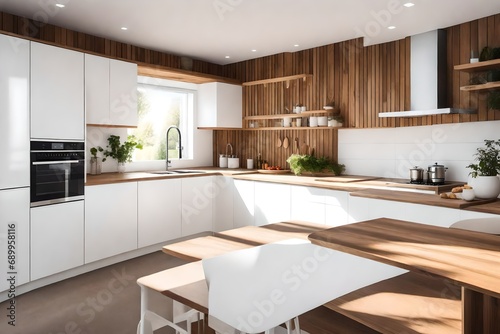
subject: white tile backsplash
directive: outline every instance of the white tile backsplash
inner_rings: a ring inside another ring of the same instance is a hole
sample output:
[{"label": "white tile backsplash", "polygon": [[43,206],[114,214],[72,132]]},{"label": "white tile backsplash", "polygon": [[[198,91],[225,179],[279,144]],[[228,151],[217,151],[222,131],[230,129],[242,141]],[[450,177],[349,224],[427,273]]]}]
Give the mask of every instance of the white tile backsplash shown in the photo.
[{"label": "white tile backsplash", "polygon": [[391,177],[409,178],[409,168],[419,166],[426,170],[428,166],[437,162],[448,167],[446,174],[446,180],[467,181],[470,170],[465,167],[472,162],[477,148],[483,146],[485,139],[500,139],[500,121],[487,121],[466,123],[394,128],[360,129],[339,129],[339,162],[346,165],[346,173],[350,174]]}]

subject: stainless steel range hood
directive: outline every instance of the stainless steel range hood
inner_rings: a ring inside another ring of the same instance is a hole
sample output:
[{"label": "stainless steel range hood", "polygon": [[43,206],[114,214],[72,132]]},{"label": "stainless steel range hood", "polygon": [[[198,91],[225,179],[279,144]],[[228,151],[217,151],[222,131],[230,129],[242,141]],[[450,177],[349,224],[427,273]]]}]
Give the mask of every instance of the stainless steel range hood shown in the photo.
[{"label": "stainless steel range hood", "polygon": [[478,111],[472,109],[461,109],[451,108],[448,104],[447,88],[448,90],[446,60],[447,56],[446,45],[446,30],[435,30],[429,32],[411,36],[411,53],[410,57],[411,63],[411,111],[383,112],[379,113],[379,117],[411,117],[444,114],[475,113]]}]

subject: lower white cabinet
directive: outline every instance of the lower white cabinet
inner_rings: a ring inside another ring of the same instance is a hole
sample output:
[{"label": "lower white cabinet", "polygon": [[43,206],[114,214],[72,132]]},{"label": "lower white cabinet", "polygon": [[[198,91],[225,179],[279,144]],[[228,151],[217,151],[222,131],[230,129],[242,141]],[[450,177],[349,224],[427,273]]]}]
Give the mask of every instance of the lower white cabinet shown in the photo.
[{"label": "lower white cabinet", "polygon": [[213,208],[213,226],[214,232],[219,232],[233,228],[233,207],[234,181],[232,177],[219,175],[213,177],[214,190],[215,194]]},{"label": "lower white cabinet", "polygon": [[260,182],[255,182],[255,224],[258,226],[286,221],[290,220],[291,196],[291,185],[283,184]]},{"label": "lower white cabinet", "polygon": [[[29,282],[30,261],[29,257],[30,243],[29,216],[30,196],[30,191],[28,187],[15,189],[0,190],[0,255],[1,259],[0,264],[0,268],[3,278],[0,282],[0,291],[4,291],[9,289],[12,282],[15,286]],[[7,280],[15,275],[15,279],[11,282]],[[12,272],[16,274],[8,274]]]},{"label": "lower white cabinet", "polygon": [[442,207],[417,204],[365,198],[354,196],[350,196],[349,203],[350,221],[351,223],[383,217],[403,220],[437,226],[448,227],[460,219],[460,210]]},{"label": "lower white cabinet", "polygon": [[73,268],[80,266],[84,264],[84,201],[77,201],[65,203],[31,208],[31,280],[35,280]]},{"label": "lower white cabinet", "polygon": [[181,198],[179,195],[181,192],[181,179],[170,179],[164,180],[143,181],[138,183],[138,247],[141,248],[181,237]]},{"label": "lower white cabinet", "polygon": [[233,201],[233,227],[235,228],[247,226],[251,226],[255,225],[254,212],[255,214],[255,190],[254,181],[241,180],[234,180]]},{"label": "lower white cabinet", "polygon": [[212,209],[213,200],[216,195],[216,191],[214,187],[212,176],[204,176],[202,177],[192,177],[182,178],[182,205],[182,236],[187,236],[202,232],[211,231],[213,230],[212,222],[213,208]]},{"label": "lower white cabinet", "polygon": [[326,211],[325,206],[325,189],[319,188],[300,186],[291,186],[291,220],[305,221],[320,224],[325,224],[325,215]]},{"label": "lower white cabinet", "polygon": [[137,249],[137,182],[126,182],[124,183],[90,186],[86,187],[85,204],[85,263],[88,263],[123,253]]},{"label": "lower white cabinet", "polygon": [[344,191],[333,190],[325,189],[325,224],[329,226],[334,227],[344,225],[349,223],[349,193]]}]

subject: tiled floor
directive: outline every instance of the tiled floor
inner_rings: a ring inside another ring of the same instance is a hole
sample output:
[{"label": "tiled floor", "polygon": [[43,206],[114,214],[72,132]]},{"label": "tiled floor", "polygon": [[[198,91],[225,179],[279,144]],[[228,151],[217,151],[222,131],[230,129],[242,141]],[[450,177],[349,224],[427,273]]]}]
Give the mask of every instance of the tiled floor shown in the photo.
[{"label": "tiled floor", "polygon": [[[8,325],[6,319],[7,306],[6,302],[0,304],[0,333],[5,334],[120,334],[135,334],[140,316],[140,289],[136,282],[137,278],[159,271],[185,263],[178,259],[169,256],[159,251],[151,254],[103,268],[60,282],[44,287],[16,297],[16,327]],[[154,334],[166,333],[158,331]]]}]

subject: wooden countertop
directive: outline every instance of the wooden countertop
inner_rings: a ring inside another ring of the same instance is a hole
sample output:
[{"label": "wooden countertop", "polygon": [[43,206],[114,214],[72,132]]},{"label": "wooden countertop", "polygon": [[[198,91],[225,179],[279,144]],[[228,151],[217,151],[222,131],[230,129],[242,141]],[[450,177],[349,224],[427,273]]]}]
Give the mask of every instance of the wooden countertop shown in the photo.
[{"label": "wooden countertop", "polygon": [[500,198],[496,200],[486,204],[476,205],[466,208],[466,210],[480,212],[500,215]]},{"label": "wooden countertop", "polygon": [[485,200],[479,200],[467,201],[459,199],[446,199],[442,198],[438,195],[401,191],[393,191],[377,189],[369,189],[351,192],[351,196],[371,198],[374,199],[395,201],[426,205],[446,207],[456,209],[463,209],[474,206],[492,202],[495,202],[495,199]]},{"label": "wooden countertop", "polygon": [[500,294],[500,237],[483,233],[456,229],[452,229],[385,218],[372,220],[346,225],[312,233],[309,238],[313,243],[417,272],[434,275],[452,280],[465,288],[499,298]]}]

